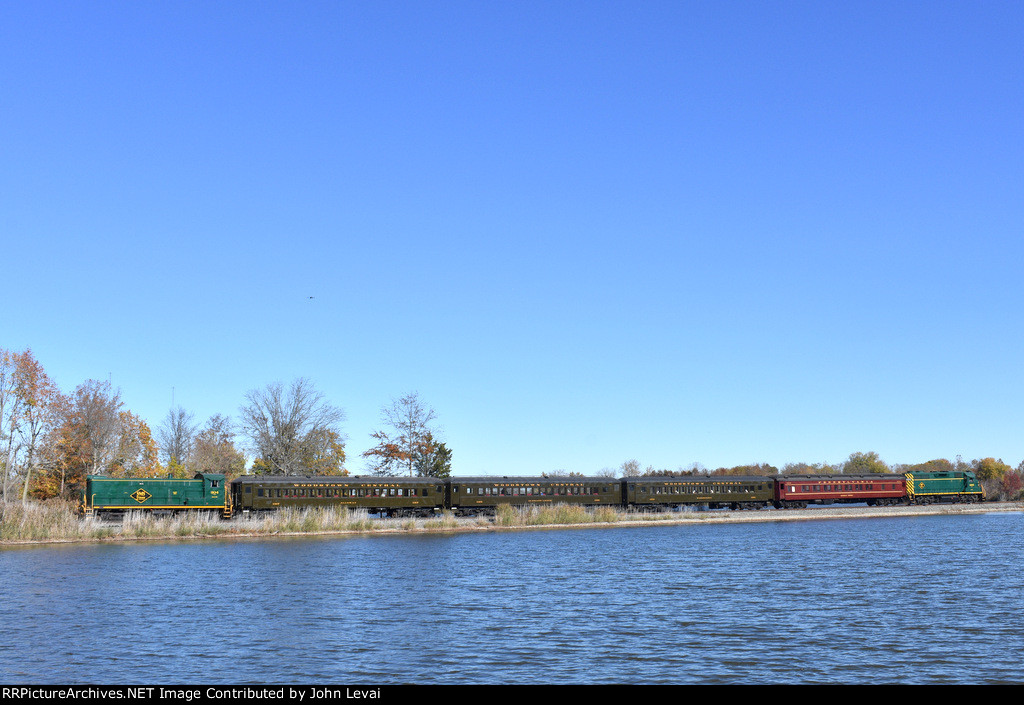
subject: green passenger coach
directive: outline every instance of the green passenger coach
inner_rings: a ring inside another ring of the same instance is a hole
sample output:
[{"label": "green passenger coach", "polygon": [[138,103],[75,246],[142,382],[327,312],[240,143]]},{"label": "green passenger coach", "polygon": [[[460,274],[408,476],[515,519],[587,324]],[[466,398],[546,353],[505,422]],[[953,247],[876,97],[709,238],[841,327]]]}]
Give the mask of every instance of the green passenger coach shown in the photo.
[{"label": "green passenger coach", "polygon": [[470,477],[450,478],[448,503],[455,514],[461,516],[494,515],[500,505],[525,506],[539,506],[560,504],[583,506],[619,506],[621,502],[621,487],[619,481],[610,477],[561,476],[507,477]]},{"label": "green passenger coach", "polygon": [[773,478],[762,476],[722,476],[686,477],[656,476],[632,477],[623,479],[623,502],[629,508],[643,511],[654,510],[679,509],[689,505],[704,505],[710,508],[753,509],[766,508],[773,500],[774,482]]},{"label": "green passenger coach", "polygon": [[95,475],[87,476],[79,512],[84,516],[116,516],[135,511],[163,514],[187,511],[215,511],[225,518],[231,518],[231,506],[224,474],[197,473],[193,479],[157,478],[115,478]]},{"label": "green passenger coach", "polygon": [[395,516],[428,517],[444,509],[445,491],[445,480],[428,477],[405,478],[391,477],[329,476],[312,477],[290,476],[252,475],[239,477],[231,482],[232,503],[236,510],[244,513],[278,510],[284,508],[346,507],[366,510],[370,513],[390,517]]}]

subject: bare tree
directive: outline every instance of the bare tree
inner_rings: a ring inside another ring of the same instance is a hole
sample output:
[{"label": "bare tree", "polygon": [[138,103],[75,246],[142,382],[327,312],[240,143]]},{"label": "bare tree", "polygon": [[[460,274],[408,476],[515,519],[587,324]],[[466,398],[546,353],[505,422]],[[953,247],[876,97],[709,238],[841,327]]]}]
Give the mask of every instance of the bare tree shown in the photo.
[{"label": "bare tree", "polygon": [[377,445],[362,454],[369,459],[371,472],[378,475],[414,474],[419,459],[433,456],[436,451],[431,424],[436,418],[434,410],[426,406],[419,400],[418,393],[413,392],[393,401],[391,405],[382,409],[382,422],[388,429],[374,432],[370,435],[378,441]]},{"label": "bare tree", "polygon": [[191,453],[198,428],[198,424],[194,423],[194,413],[188,412],[183,407],[179,406],[169,410],[163,424],[158,430],[162,455],[167,464],[184,464]]},{"label": "bare tree", "polygon": [[641,472],[640,467],[640,463],[635,459],[632,459],[625,461],[621,464],[620,469],[622,477],[635,477],[640,476]]},{"label": "bare tree", "polygon": [[72,407],[71,412],[87,458],[88,470],[92,475],[104,469],[113,458],[117,447],[121,425],[120,414],[122,404],[119,391],[112,391],[110,383],[93,380],[88,380],[77,387],[72,397]]},{"label": "bare tree", "polygon": [[243,429],[248,436],[254,451],[269,473],[289,475],[302,474],[305,469],[304,459],[312,454],[308,448],[309,443],[321,441],[324,431],[337,431],[344,418],[344,411],[329,404],[308,379],[298,378],[286,390],[281,383],[273,383],[262,389],[252,390],[246,394],[247,404],[240,409]]}]

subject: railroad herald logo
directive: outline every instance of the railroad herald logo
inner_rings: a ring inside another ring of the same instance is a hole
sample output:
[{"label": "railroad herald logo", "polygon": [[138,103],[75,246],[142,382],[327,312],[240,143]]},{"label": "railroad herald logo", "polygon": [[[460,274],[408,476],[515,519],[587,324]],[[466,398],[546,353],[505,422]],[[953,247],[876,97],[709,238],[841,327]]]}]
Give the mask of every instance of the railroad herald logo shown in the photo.
[{"label": "railroad herald logo", "polygon": [[148,500],[152,495],[144,489],[140,488],[130,495],[136,502],[142,503]]}]

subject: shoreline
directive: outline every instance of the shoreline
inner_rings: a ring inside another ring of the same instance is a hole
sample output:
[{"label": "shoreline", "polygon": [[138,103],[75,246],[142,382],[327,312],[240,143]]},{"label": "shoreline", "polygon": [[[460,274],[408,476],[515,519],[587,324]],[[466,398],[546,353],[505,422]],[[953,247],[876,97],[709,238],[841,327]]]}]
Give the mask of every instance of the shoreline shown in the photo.
[{"label": "shoreline", "polygon": [[349,536],[447,534],[533,530],[579,529],[685,525],[690,524],[728,524],[924,516],[1024,512],[1024,501],[971,504],[938,504],[919,506],[878,507],[833,505],[793,510],[711,510],[631,515],[623,513],[612,520],[596,518],[590,521],[519,523],[506,524],[491,518],[399,519],[368,519],[355,528],[324,528],[261,530],[256,526],[249,527],[229,522],[208,524],[213,530],[205,533],[201,525],[192,533],[179,533],[155,529],[153,533],[120,535],[127,525],[109,525],[110,533],[98,536],[78,536],[47,538],[0,539],[0,549],[37,546],[150,541],[178,541]]}]

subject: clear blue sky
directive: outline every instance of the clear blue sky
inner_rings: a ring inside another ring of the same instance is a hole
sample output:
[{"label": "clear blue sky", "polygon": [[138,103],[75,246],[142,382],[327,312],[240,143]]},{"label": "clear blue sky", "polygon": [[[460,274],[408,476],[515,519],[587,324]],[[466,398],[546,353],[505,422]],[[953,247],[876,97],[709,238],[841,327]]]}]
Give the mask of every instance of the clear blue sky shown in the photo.
[{"label": "clear blue sky", "polygon": [[128,407],[157,428],[174,401],[204,419],[215,412],[237,417],[246,390],[305,375],[345,412],[351,470],[358,472],[385,403],[412,390],[436,410],[458,474],[531,474],[558,469],[592,473],[632,458],[659,468],[843,460],[854,451],[876,451],[888,463],[993,456],[1015,465],[1024,459],[1024,314],[1020,281],[1024,247],[1024,8],[1021,2],[385,2],[175,2],[5,2],[0,17],[0,258],[0,347],[31,350],[66,393],[89,378],[113,381]]}]

